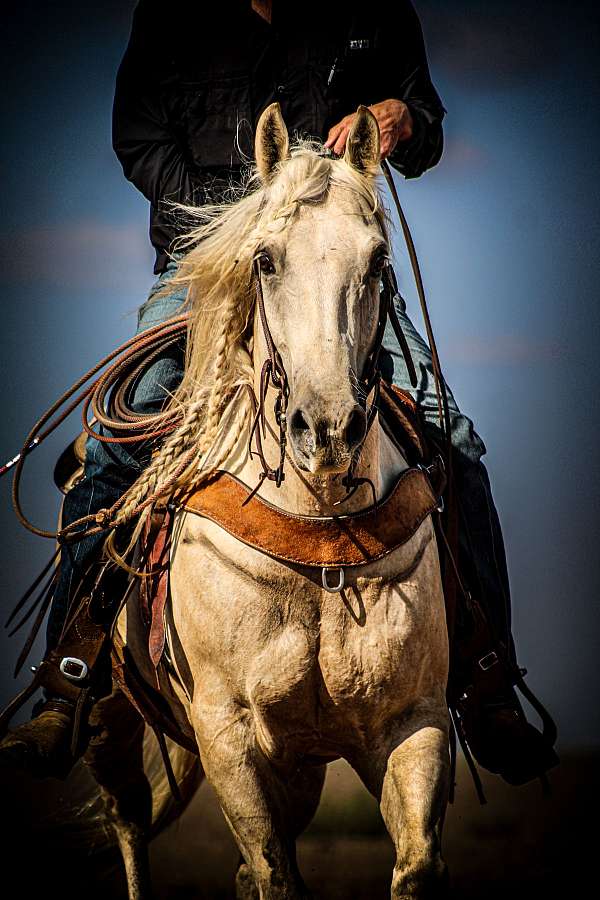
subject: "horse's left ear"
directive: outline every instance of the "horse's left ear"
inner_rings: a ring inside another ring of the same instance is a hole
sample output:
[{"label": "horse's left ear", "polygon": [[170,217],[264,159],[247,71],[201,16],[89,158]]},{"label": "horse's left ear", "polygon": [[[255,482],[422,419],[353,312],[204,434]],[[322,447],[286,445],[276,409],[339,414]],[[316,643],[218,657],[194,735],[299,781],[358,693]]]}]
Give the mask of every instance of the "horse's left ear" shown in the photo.
[{"label": "horse's left ear", "polygon": [[289,156],[289,141],[288,132],[281,111],[280,104],[276,102],[269,105],[260,116],[257,126],[255,138],[255,157],[259,174],[263,184],[268,184],[273,176],[276,165]]},{"label": "horse's left ear", "polygon": [[351,166],[364,173],[374,173],[374,169],[380,164],[380,136],[378,123],[372,112],[362,104],[358,109],[347,139],[344,160]]}]

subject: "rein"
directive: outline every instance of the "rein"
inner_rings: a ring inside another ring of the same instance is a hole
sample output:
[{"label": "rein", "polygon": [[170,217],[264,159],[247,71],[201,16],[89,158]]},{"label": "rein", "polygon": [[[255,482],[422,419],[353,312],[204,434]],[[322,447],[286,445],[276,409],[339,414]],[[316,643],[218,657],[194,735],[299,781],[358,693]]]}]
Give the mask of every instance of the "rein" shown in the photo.
[{"label": "rein", "polygon": [[[449,469],[449,482],[451,474],[451,427],[447,391],[431,323],[422,277],[415,246],[409,226],[401,204],[389,164],[384,159],[382,167],[400,222],[411,265],[432,358],[432,366],[438,406],[438,416],[441,429],[447,444],[447,462]],[[391,320],[395,332],[404,353],[404,346],[409,351],[404,338],[404,344],[400,338],[401,328],[394,310]],[[417,383],[415,374],[415,379],[412,383],[415,388]],[[397,283],[394,288],[398,294]]]}]

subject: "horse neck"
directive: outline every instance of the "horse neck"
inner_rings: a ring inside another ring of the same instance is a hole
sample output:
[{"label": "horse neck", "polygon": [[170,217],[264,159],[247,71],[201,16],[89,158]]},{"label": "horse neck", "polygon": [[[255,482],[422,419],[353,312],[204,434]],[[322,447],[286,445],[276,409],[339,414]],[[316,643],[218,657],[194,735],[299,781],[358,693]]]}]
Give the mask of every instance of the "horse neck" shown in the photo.
[{"label": "horse neck", "polygon": [[[285,478],[279,488],[271,481],[265,479],[259,493],[262,498],[285,510],[302,515],[326,516],[352,514],[373,504],[373,490],[369,484],[362,484],[350,498],[342,482],[345,474],[317,476],[299,469],[293,461],[291,449],[288,444],[285,463]],[[397,447],[382,428],[377,414],[361,449],[354,473],[357,478],[367,478],[373,484],[378,501],[389,492],[397,475],[407,467],[406,461]],[[279,461],[278,427],[276,423],[273,407],[275,393],[270,389],[265,403],[266,437],[263,441],[264,454],[269,465],[276,466]],[[253,460],[247,456],[236,473],[249,485],[257,484],[261,470],[261,463],[255,455]],[[255,390],[258,396],[258,373],[255,377]]]}]

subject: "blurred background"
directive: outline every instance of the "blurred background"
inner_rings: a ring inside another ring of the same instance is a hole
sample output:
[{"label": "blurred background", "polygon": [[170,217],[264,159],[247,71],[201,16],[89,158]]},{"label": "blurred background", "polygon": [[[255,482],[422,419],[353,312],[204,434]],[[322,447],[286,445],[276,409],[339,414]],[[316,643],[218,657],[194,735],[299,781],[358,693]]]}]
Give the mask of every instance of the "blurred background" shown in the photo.
[{"label": "blurred background", "polygon": [[[514,792],[494,779],[491,789],[498,801],[483,810],[471,806],[472,785],[462,777],[462,795],[450,818],[461,896],[496,896],[492,888],[520,884],[527,897],[535,885],[556,892],[559,850],[582,854],[585,814],[594,782],[600,735],[598,683],[598,507],[600,502],[599,425],[597,392],[599,192],[599,48],[596,4],[584,2],[421,0],[416,5],[423,24],[433,79],[447,110],[445,153],[439,165],[418,180],[399,183],[401,198],[413,229],[446,378],[488,447],[487,462],[505,534],[513,594],[515,632],[520,660],[529,669],[529,682],[557,719],[564,765],[553,777],[556,787],[554,805],[544,806],[537,785]],[[3,402],[0,458],[12,457],[37,416],[85,370],[135,331],[135,314],[153,280],[147,202],[124,178],[110,144],[110,119],[115,74],[128,37],[134,3],[124,0],[43,3],[24,0],[4,12],[1,168],[3,179],[0,236],[3,259],[2,378]],[[373,848],[367,854],[373,868],[362,889],[333,885],[322,888],[324,896],[386,896],[390,852],[373,811],[349,773],[338,767],[331,776],[315,853],[341,832],[374,840]],[[6,615],[50,554],[50,545],[22,530],[11,513],[9,478],[0,483],[2,607]],[[77,430],[76,420],[31,457],[24,492],[26,510],[39,524],[54,528],[59,497],[50,480],[54,458]],[[1,635],[0,702],[2,706],[28,679],[11,680],[19,643]],[[185,884],[176,890],[167,873],[183,870],[156,851],[164,897],[187,896]],[[421,324],[407,264],[398,240],[397,265],[415,322]],[[165,21],[165,40],[176,41],[178,23]],[[358,844],[348,851],[364,875]],[[229,896],[215,885],[204,896]]]}]

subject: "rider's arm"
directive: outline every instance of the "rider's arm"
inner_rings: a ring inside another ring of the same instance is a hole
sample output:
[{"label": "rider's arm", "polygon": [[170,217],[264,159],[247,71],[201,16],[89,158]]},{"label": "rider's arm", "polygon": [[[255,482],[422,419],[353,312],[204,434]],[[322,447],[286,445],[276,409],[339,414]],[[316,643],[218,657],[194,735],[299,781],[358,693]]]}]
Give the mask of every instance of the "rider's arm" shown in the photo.
[{"label": "rider's arm", "polygon": [[[420,22],[410,0],[398,0],[393,4],[372,0],[373,7],[368,14],[375,22],[374,39],[370,62],[353,54],[348,58],[353,84],[350,92],[358,102],[367,102],[378,121],[382,140],[381,148],[384,157],[407,178],[415,178],[438,162],[443,148],[442,121],[445,111],[430,78]],[[354,109],[330,129],[326,143],[338,156],[343,153],[355,115]]]},{"label": "rider's arm", "polygon": [[445,111],[431,80],[420,22],[412,4],[407,0],[401,3],[387,4],[376,34],[375,46],[380,64],[378,68],[379,92],[378,99],[397,99],[406,102],[413,122],[412,136],[406,140],[400,140],[389,157],[389,162],[407,178],[417,177],[440,160],[443,147],[442,121]]},{"label": "rider's arm", "polygon": [[173,102],[174,92],[169,89],[170,50],[159,34],[158,23],[163,22],[164,8],[152,0],[142,0],[135,9],[130,40],[117,75],[113,112],[113,147],[127,177],[146,197],[157,208],[163,199],[178,202],[191,202],[196,185],[182,145],[171,122],[174,117],[170,106]]}]

